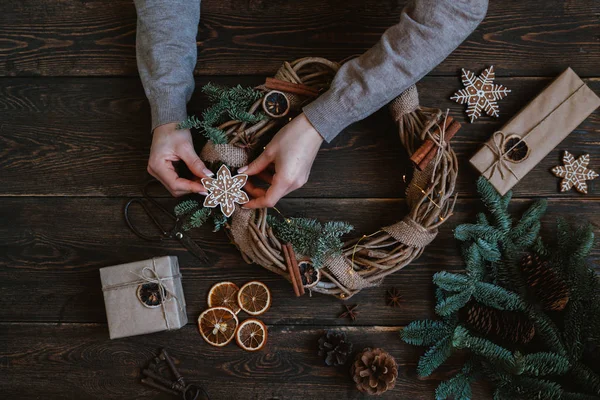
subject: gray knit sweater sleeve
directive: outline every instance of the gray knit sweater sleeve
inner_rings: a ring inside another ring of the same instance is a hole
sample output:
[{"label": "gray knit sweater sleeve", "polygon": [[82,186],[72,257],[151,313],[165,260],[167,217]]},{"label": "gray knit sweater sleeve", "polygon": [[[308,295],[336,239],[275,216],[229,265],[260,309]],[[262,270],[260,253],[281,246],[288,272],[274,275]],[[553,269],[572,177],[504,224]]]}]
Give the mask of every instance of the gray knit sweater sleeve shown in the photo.
[{"label": "gray knit sweater sleeve", "polygon": [[178,122],[184,120],[187,116],[186,106],[194,90],[194,80],[193,73],[197,60],[197,49],[196,42],[200,13],[200,0],[135,0],[135,5],[137,12],[137,32],[136,45],[137,61],[140,77],[151,107],[152,121],[152,130],[161,125],[171,122]]},{"label": "gray knit sweater sleeve", "polygon": [[337,74],[329,90],[303,109],[304,113],[319,133],[329,142],[342,130],[349,125],[368,116],[388,103],[428,73],[440,63],[467,38],[483,19],[487,11],[488,0],[414,0],[404,9],[398,24],[388,29],[377,44],[360,57],[344,64]]}]

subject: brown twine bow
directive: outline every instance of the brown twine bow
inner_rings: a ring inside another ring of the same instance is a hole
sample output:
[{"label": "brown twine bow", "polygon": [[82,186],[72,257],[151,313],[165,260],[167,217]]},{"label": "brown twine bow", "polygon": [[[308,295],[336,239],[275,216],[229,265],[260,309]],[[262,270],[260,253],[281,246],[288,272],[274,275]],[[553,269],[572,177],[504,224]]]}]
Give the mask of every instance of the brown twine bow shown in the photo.
[{"label": "brown twine bow", "polygon": [[[156,270],[155,258],[152,258],[152,268],[148,267],[144,267],[140,273],[142,274],[132,273],[140,278],[143,282],[154,283],[158,285],[161,298],[161,308],[163,312],[163,316],[166,324],[167,330],[171,330],[168,316],[168,312],[164,303],[174,300],[178,303],[179,311],[183,309],[181,302],[177,296],[167,288],[163,282],[167,280],[172,280],[181,275],[166,277],[160,277]],[[149,271],[151,275],[150,277],[144,274]]]},{"label": "brown twine bow", "polygon": [[[484,175],[491,170],[490,175],[491,179],[497,170],[503,180],[505,178],[505,174],[502,168],[507,169],[517,180],[521,180],[512,169],[508,163],[511,161],[508,155],[512,150],[525,140],[525,139],[531,132],[531,131],[523,137],[514,145],[509,149],[504,152],[502,148],[506,140],[506,134],[501,131],[496,131],[492,137],[493,146],[486,142],[484,145],[490,149],[497,158],[497,160],[488,167],[483,173]],[[498,143],[498,137],[500,141]]]},{"label": "brown twine bow", "polygon": [[[484,146],[488,147],[498,159],[486,169],[483,173],[484,176],[491,168],[490,179],[497,170],[503,180],[505,176],[502,167],[506,168],[517,180],[521,180],[510,167],[511,166],[507,163],[512,160],[506,156],[519,145],[538,127],[543,123],[560,107],[568,101],[574,96],[586,85],[582,84],[572,93],[560,103],[537,123],[516,143],[512,147],[505,151],[502,148],[507,138],[505,133],[500,130],[495,132],[492,138],[493,146],[486,142]],[[498,136],[501,139],[499,144],[497,140]]]}]

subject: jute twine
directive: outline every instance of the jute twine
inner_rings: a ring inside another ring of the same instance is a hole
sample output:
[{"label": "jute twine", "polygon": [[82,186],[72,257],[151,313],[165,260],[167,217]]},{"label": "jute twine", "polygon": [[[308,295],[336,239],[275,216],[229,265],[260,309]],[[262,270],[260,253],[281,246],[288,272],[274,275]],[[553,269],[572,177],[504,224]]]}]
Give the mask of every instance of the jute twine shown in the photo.
[{"label": "jute twine", "polygon": [[[410,212],[399,222],[345,243],[341,254],[329,257],[321,268],[321,280],[310,290],[347,299],[362,289],[379,285],[384,277],[401,269],[421,255],[425,247],[435,239],[439,227],[451,216],[456,198],[454,194],[458,168],[456,156],[451,147],[432,134],[443,116],[442,110],[420,106],[416,87],[412,86],[390,104],[391,115],[398,124],[400,140],[410,156],[426,138],[432,139],[438,148],[438,156],[424,171],[415,170],[412,179],[406,188],[406,201]],[[233,243],[237,246],[246,262],[258,264],[269,270],[282,276],[291,282],[291,277],[285,262],[281,243],[267,222],[267,209],[249,210],[237,207],[226,230]],[[274,120],[264,120],[250,127],[237,121],[229,121],[220,126],[228,133],[229,145],[209,145],[202,151],[203,159],[210,162],[221,161],[235,168],[246,164],[248,151],[256,145],[258,137],[281,126]],[[275,75],[277,79],[306,85],[322,91],[327,89],[340,65],[321,58],[305,58],[289,63],[285,63]],[[293,108],[298,109],[310,99],[286,92]],[[249,113],[258,112],[260,99],[250,108]],[[259,90],[267,91],[263,86]]]}]

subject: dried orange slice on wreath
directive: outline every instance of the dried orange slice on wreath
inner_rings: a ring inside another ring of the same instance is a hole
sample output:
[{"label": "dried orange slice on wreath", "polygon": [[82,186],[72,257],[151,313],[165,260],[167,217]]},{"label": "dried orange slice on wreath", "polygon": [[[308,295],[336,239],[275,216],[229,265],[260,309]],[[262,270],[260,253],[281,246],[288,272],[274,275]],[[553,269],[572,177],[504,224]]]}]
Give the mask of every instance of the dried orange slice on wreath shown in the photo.
[{"label": "dried orange slice on wreath", "polygon": [[237,295],[239,290],[238,286],[231,282],[221,282],[212,286],[208,294],[208,298],[207,302],[209,307],[225,307],[230,308],[235,314],[239,314],[240,308],[237,302]]},{"label": "dried orange slice on wreath", "polygon": [[251,281],[242,286],[239,291],[237,297],[238,303],[241,309],[247,313],[254,316],[260,315],[267,311],[271,304],[271,294],[266,285],[258,281]]},{"label": "dried orange slice on wreath", "polygon": [[257,319],[248,319],[243,321],[238,328],[236,335],[236,342],[241,348],[247,351],[257,351],[262,349],[266,343],[268,334],[267,333],[267,328],[263,322]]},{"label": "dried orange slice on wreath", "polygon": [[214,307],[208,309],[201,314],[198,319],[198,324],[200,333],[206,342],[214,346],[219,347],[225,346],[233,340],[238,326],[238,320],[232,309],[225,307]]}]

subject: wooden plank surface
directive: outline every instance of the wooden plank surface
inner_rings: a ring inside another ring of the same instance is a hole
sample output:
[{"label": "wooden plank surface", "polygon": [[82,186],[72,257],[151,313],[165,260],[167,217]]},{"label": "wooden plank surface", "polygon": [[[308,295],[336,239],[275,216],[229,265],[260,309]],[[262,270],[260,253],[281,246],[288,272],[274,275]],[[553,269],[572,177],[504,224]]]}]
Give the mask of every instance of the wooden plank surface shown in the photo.
[{"label": "wooden plank surface", "polygon": [[[202,17],[197,40],[199,48],[197,74],[210,75],[268,74],[279,67],[283,61],[308,56],[322,56],[335,60],[341,60],[363,52],[377,42],[384,30],[398,22],[400,13],[406,1],[349,0],[321,1],[278,1],[254,0],[242,2],[233,0],[203,0]],[[77,76],[136,75],[135,50],[136,15],[133,3],[129,0],[75,2],[67,0],[3,0],[0,4],[0,76]],[[584,76],[597,76],[600,57],[598,38],[600,5],[597,0],[509,0],[505,1],[491,1],[487,18],[465,43],[435,70],[433,74],[454,75],[461,68],[494,64],[499,75],[554,76],[567,64]]]},{"label": "wooden plank surface", "polygon": [[[223,348],[213,348],[202,340],[195,326],[189,325],[179,331],[108,341],[105,326],[92,324],[12,324],[0,323],[0,368],[4,383],[10,382],[11,393],[18,394],[18,400],[40,399],[98,399],[119,398],[131,400],[173,399],[167,395],[161,395],[139,383],[139,369],[163,347],[171,350],[181,372],[188,381],[202,383],[212,400],[231,399],[265,400],[346,399],[366,399],[354,387],[348,371],[350,367],[326,367],[317,354],[317,342],[327,327],[310,328],[302,327],[269,327],[269,340],[265,349],[258,353],[246,353],[233,343]],[[366,347],[382,346],[395,357],[399,366],[399,374],[396,387],[379,398],[403,400],[433,398],[433,393],[439,382],[460,367],[459,360],[449,363],[431,379],[421,380],[415,376],[416,364],[424,349],[404,344],[398,337],[399,327],[374,327],[343,327],[354,347],[354,355]],[[476,398],[485,397],[486,389],[477,384],[474,391]]]},{"label": "wooden plank surface", "polygon": [[[140,187],[149,177],[146,172],[150,143],[149,110],[141,86],[136,79],[32,78],[7,78],[0,81],[0,196],[133,196],[139,194]],[[292,197],[402,197],[404,192],[401,176],[409,171],[406,156],[400,147],[396,129],[385,109],[364,121],[351,126],[330,144],[323,146],[315,162],[309,182],[305,187],[291,194]],[[452,142],[460,161],[459,196],[472,197],[477,173],[468,163],[469,159],[489,137],[540,92],[552,80],[545,78],[499,78],[498,82],[512,89],[512,93],[500,103],[501,117],[497,119],[485,117],[472,124],[465,121],[464,107],[448,99],[461,86],[458,78],[428,77],[418,85],[422,104],[447,109],[463,123],[463,128]],[[567,149],[576,155],[586,153],[591,155],[591,167],[600,170],[600,148],[597,144],[600,130],[600,112],[596,111],[588,118],[515,187],[515,197],[536,196],[582,198],[575,192],[559,193],[559,181],[549,170],[561,162],[562,152]],[[197,88],[210,81],[231,85],[239,83],[246,85],[258,84],[265,78],[208,78],[197,79]],[[195,93],[189,111],[198,114],[208,105],[201,93]],[[600,180],[589,182],[589,198],[600,196]],[[600,78],[585,79],[592,90],[600,94]],[[199,148],[202,138],[198,134],[195,140]]]},{"label": "wooden plank surface", "polygon": [[[213,234],[208,225],[192,235],[209,256],[209,264],[202,264],[182,249],[178,242],[159,244],[145,242],[129,231],[122,218],[123,199],[67,198],[4,198],[0,210],[0,219],[5,222],[0,227],[0,291],[3,295],[0,321],[88,322],[106,322],[98,268],[170,254],[179,255],[189,318],[193,322],[206,307],[206,294],[213,284],[227,279],[241,284],[256,278],[268,284],[273,294],[273,307],[264,318],[269,324],[348,325],[351,321],[336,318],[343,309],[341,300],[319,294],[295,298],[290,284],[282,278],[255,265],[247,265],[222,232]],[[381,288],[367,289],[349,300],[347,304],[359,304],[361,313],[355,325],[404,325],[415,319],[433,315],[433,295],[432,274],[440,270],[457,270],[462,268],[459,242],[453,239],[453,227],[460,223],[472,222],[476,212],[483,210],[479,201],[464,199],[458,202],[456,212],[421,258],[403,270],[388,277]],[[406,212],[404,202],[397,200],[315,200],[295,199],[282,202],[281,212],[288,216],[308,215],[323,220],[335,219],[348,221],[356,227],[353,236],[373,232],[402,218]],[[596,200],[574,202],[566,199],[550,200],[548,211],[544,219],[544,230],[551,239],[556,220],[560,215],[577,224],[587,221],[593,224],[596,234],[600,233],[600,216]],[[397,287],[404,296],[402,307],[395,310],[385,305],[385,291],[391,287]],[[590,258],[590,266],[600,269],[600,246],[596,246]],[[513,209],[518,214],[529,204],[530,200],[514,200]],[[143,228],[150,227],[140,218],[142,214],[132,214],[133,220]]]},{"label": "wooden plank surface", "polygon": [[[209,255],[209,264],[201,265],[176,242],[152,244],[135,237],[123,222],[122,211],[128,197],[140,195],[151,140],[149,109],[137,73],[135,58],[136,13],[132,1],[4,0],[0,3],[0,294],[0,393],[10,399],[168,399],[139,384],[139,368],[162,346],[172,349],[186,378],[205,384],[212,400],[237,398],[262,400],[363,399],[348,377],[348,368],[326,368],[316,354],[317,339],[329,327],[347,332],[356,352],[367,346],[383,346],[400,362],[399,384],[384,399],[431,399],[438,382],[460,366],[459,360],[452,360],[429,381],[416,377],[416,362],[424,350],[401,343],[397,332],[412,320],[433,317],[433,272],[461,269],[460,243],[453,239],[453,227],[471,220],[482,207],[475,194],[476,174],[467,161],[482,143],[568,66],[572,67],[596,93],[600,93],[600,3],[596,0],[570,0],[492,1],[485,22],[444,62],[419,84],[421,104],[447,109],[465,125],[452,144],[461,162],[456,213],[422,257],[404,270],[387,278],[382,287],[366,290],[347,302],[360,305],[357,322],[337,318],[344,302],[318,294],[295,299],[289,282],[257,266],[246,264],[222,232],[212,234],[207,226],[192,235]],[[395,24],[406,1],[344,0],[323,1],[203,0],[198,39],[197,88],[206,83],[256,85],[275,72],[283,61],[306,56],[321,56],[338,61],[363,52],[376,42],[385,29]],[[352,126],[319,153],[308,184],[278,206],[284,215],[347,220],[357,228],[353,235],[370,233],[401,218],[406,213],[401,176],[410,169],[386,110]],[[181,330],[109,341],[98,268],[168,254],[180,257],[190,324]],[[207,346],[198,333],[194,322],[206,305],[206,294],[212,284],[226,279],[241,283],[256,278],[270,285],[274,306],[261,318],[270,326],[267,349],[255,354],[245,353],[233,344],[221,350]],[[590,194],[559,193],[559,181],[548,170],[561,162],[562,150],[591,154],[591,167],[600,171],[600,112],[595,112],[515,187],[514,211],[523,210],[533,197],[550,197],[549,208],[544,220],[544,231],[552,235],[556,217],[563,216],[574,223],[591,222],[597,235],[600,229],[600,179],[590,182]],[[464,108],[448,99],[460,86],[459,72],[462,67],[475,70],[494,64],[499,82],[513,91],[500,105],[500,119],[482,118],[474,124],[465,123]],[[403,295],[402,307],[395,309],[385,306],[385,290],[396,286]],[[198,90],[188,108],[197,114],[208,105]],[[600,246],[595,247],[588,262],[597,272],[600,267]],[[490,398],[488,390],[477,385],[474,398]],[[176,200],[162,198],[170,209]]]}]

